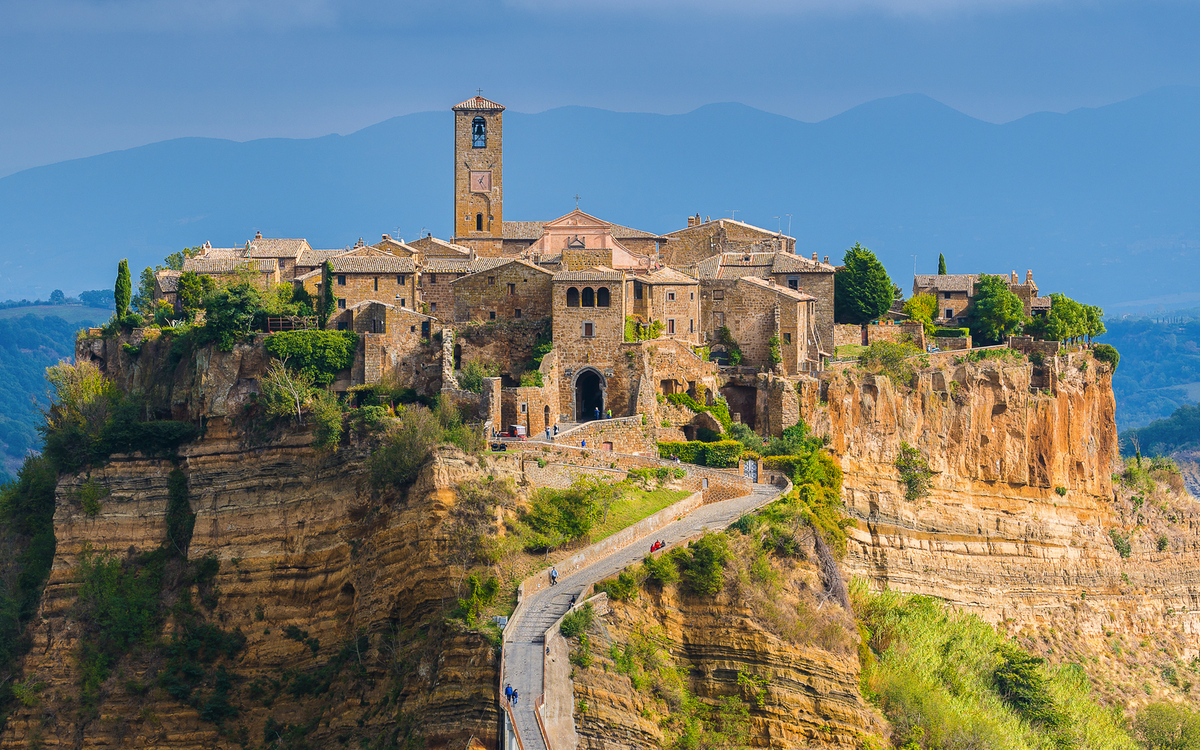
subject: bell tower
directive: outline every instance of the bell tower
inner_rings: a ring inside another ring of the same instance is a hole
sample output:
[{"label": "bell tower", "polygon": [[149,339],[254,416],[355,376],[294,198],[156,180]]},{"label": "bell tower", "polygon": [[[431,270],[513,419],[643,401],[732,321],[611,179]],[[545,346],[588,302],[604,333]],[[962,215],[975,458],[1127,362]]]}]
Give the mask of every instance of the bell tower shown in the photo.
[{"label": "bell tower", "polygon": [[454,242],[471,247],[481,255],[499,255],[502,249],[503,231],[502,117],[505,107],[477,95],[453,107],[455,116],[454,181]]}]

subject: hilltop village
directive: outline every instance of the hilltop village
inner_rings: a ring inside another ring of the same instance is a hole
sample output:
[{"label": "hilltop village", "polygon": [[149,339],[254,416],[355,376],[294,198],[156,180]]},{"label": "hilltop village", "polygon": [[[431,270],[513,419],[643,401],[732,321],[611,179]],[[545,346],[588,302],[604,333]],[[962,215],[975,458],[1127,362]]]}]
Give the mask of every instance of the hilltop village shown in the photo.
[{"label": "hilltop village", "polygon": [[[315,249],[305,240],[256,237],[235,248],[204,245],[178,269],[159,270],[153,296],[180,311],[179,280],[189,272],[218,280],[248,279],[265,291],[287,283],[314,300],[331,293],[335,308],[323,322],[326,329],[356,332],[360,337],[355,364],[331,385],[336,392],[385,379],[420,391],[461,391],[457,378],[465,364],[485,362],[496,379],[483,410],[495,426],[521,425],[530,435],[603,416],[655,415],[655,400],[678,392],[711,406],[714,397],[724,396],[734,419],[770,436],[797,422],[794,392],[774,381],[822,371],[840,347],[879,340],[912,341],[922,349],[971,347],[969,336],[926,341],[927,326],[907,322],[899,302],[868,329],[835,324],[834,267],[828,257],[797,255],[795,238],[731,219],[689,216],[684,227],[661,235],[603,220],[578,209],[548,221],[507,220],[504,215],[503,106],[478,95],[454,106],[454,236],[445,240],[428,235],[409,241],[384,234],[378,242],[339,249]],[[963,327],[979,275],[915,276],[912,294],[929,294],[938,299],[937,324]],[[1003,275],[1030,315],[1045,314],[1050,299],[1039,295],[1030,270],[1020,283],[1015,272]],[[694,439],[697,428],[718,426],[702,414],[670,421],[676,438]],[[316,318],[268,320],[267,331],[315,327]],[[537,357],[533,349],[552,341],[552,356]]]}]

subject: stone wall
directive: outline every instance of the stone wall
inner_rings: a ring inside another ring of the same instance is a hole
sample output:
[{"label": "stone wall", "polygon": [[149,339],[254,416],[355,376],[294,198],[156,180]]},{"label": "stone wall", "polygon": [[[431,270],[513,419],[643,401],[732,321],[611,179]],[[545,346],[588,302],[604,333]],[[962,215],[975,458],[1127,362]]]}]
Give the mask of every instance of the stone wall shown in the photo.
[{"label": "stone wall", "polygon": [[[577,421],[578,417],[575,401],[576,380],[586,371],[595,371],[600,378],[604,404],[601,411],[610,409],[618,417],[632,413],[631,395],[633,391],[634,360],[623,355],[624,331],[624,302],[623,283],[618,273],[612,279],[580,280],[555,280],[553,292],[553,338],[562,375],[559,385],[559,403],[562,421]],[[610,302],[609,307],[567,307],[566,300],[568,290],[574,288],[581,293],[587,288],[597,290],[603,287],[609,290]],[[585,323],[590,323],[592,336],[586,336]]]},{"label": "stone wall", "polygon": [[[917,329],[921,324],[897,324],[882,323],[867,325],[868,337],[868,343],[874,343],[880,341],[901,342],[907,340],[915,340],[922,335]],[[835,346],[858,345],[862,344],[861,326],[848,324],[837,324],[833,326]]]},{"label": "stone wall", "polygon": [[544,319],[550,315],[551,285],[552,276],[548,271],[520,261],[514,261],[505,265],[464,276],[452,282],[455,321],[472,321],[477,322]]},{"label": "stone wall", "polygon": [[635,415],[629,417],[595,420],[561,433],[555,438],[555,442],[563,445],[580,446],[585,442],[588,449],[600,451],[613,451],[621,453],[657,455],[657,445],[655,441],[652,425],[645,424],[642,415]]},{"label": "stone wall", "polygon": [[460,367],[472,361],[497,364],[509,387],[519,384],[521,374],[527,369],[533,358],[533,349],[537,339],[546,326],[546,321],[521,321],[503,322],[498,324],[458,324],[453,326],[454,342],[450,349],[450,366],[454,367],[456,359]]},{"label": "stone wall", "polygon": [[598,266],[613,267],[612,248],[565,248],[562,253],[562,267],[567,270],[580,270]]},{"label": "stone wall", "polygon": [[832,356],[834,344],[834,274],[826,272],[800,272],[798,273],[781,273],[772,275],[778,285],[787,288],[789,277],[798,277],[798,291],[816,298],[815,307],[812,324],[817,333],[819,350]]},{"label": "stone wall", "polygon": [[[416,273],[389,274],[373,273],[335,273],[331,278],[337,308],[335,314],[329,318],[328,327],[353,331],[353,317],[348,310],[365,301],[382,301],[402,307],[414,308],[417,304]],[[317,274],[301,283],[310,294],[319,299],[321,275]],[[339,278],[344,280],[345,284],[338,283]]]},{"label": "stone wall", "polygon": [[[717,347],[718,329],[723,325],[728,328],[742,354],[742,364],[754,367],[771,367],[768,339],[781,333],[776,308],[785,303],[796,305],[803,304],[793,299],[782,299],[772,290],[744,280],[705,280],[700,287],[707,337],[711,347]],[[800,339],[807,341],[807,330],[791,331],[794,342]]]},{"label": "stone wall", "polygon": [[970,335],[958,337],[931,337],[932,346],[945,351],[956,351],[970,349],[972,348],[972,339]]},{"label": "stone wall", "polygon": [[454,272],[445,272],[441,273],[422,273],[420,277],[420,285],[418,289],[420,305],[427,306],[428,313],[442,320],[448,321],[455,318],[455,303],[454,288],[451,283],[465,274]]}]

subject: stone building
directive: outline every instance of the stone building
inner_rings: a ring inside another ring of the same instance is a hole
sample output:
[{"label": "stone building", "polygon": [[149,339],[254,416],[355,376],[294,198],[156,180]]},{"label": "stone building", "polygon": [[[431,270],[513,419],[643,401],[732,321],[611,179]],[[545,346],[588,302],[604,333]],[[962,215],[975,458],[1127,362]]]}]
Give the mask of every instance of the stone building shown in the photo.
[{"label": "stone building", "polygon": [[154,299],[164,301],[171,305],[176,312],[180,311],[178,296],[178,281],[183,272],[178,270],[168,269],[163,269],[155,272],[155,280]]},{"label": "stone building", "polygon": [[454,320],[460,322],[471,321],[486,322],[545,318],[551,314],[551,272],[525,261],[514,259],[497,266],[465,275],[450,282],[454,303]]},{"label": "stone building", "polygon": [[[339,330],[352,329],[353,316],[346,311],[366,301],[384,301],[402,308],[415,306],[417,298],[417,269],[411,258],[403,258],[376,250],[364,248],[329,258],[332,269],[331,281],[336,302],[336,313],[328,320],[328,325]],[[296,279],[295,283],[302,285],[316,299],[320,299],[323,272],[318,269]]]},{"label": "stone building", "polygon": [[795,239],[779,232],[774,232],[730,219],[707,220],[701,221],[698,215],[688,218],[688,227],[665,234],[668,241],[660,254],[663,263],[677,267],[689,266],[711,256],[727,252],[742,253],[777,252],[795,254]]},{"label": "stone building", "polygon": [[[942,325],[961,327],[967,325],[972,296],[976,295],[980,274],[943,274],[939,275],[914,275],[912,295],[929,294],[934,296],[938,303],[938,315],[934,322]],[[1039,297],[1038,288],[1033,279],[1032,270],[1027,270],[1024,282],[1020,281],[1015,271],[1005,274],[996,274],[1005,279],[1008,289],[1022,300],[1025,316],[1043,314],[1050,309],[1049,297]]]},{"label": "stone building", "polygon": [[560,272],[554,275],[552,304],[553,318],[552,337],[563,376],[560,380],[560,408],[568,421],[591,418],[598,408],[601,414],[610,408],[617,415],[625,415],[630,408],[628,379],[617,375],[626,371],[625,363],[618,362],[624,337],[624,275],[612,269],[597,267],[590,269]]},{"label": "stone building", "polygon": [[401,257],[408,257],[419,261],[419,252],[401,239],[394,238],[387,234],[382,234],[382,240],[370,246],[373,248]]},{"label": "stone building", "polygon": [[701,326],[699,282],[695,279],[671,268],[664,268],[644,277],[631,277],[626,282],[626,315],[647,323],[655,321],[662,323],[664,337],[677,339],[695,347],[701,343]]},{"label": "stone building", "polygon": [[477,95],[453,107],[455,120],[454,139],[454,243],[469,247],[481,256],[499,256],[503,248],[503,118],[504,106]]},{"label": "stone building", "polygon": [[739,278],[706,280],[701,283],[702,318],[713,358],[727,362],[729,346],[722,342],[721,328],[727,328],[733,343],[741,352],[743,366],[773,369],[771,354],[772,337],[777,338],[783,375],[792,375],[819,370],[821,353],[816,347],[817,332],[814,324],[816,301],[814,297],[758,277],[748,276]]},{"label": "stone building", "polygon": [[583,212],[577,208],[571,213],[543,224],[541,236],[520,254],[542,263],[558,263],[563,270],[580,270],[597,266],[602,266],[625,272],[644,273],[649,272],[655,257],[631,250],[613,235],[614,225]]},{"label": "stone building", "polygon": [[776,285],[806,294],[815,299],[813,326],[816,334],[811,346],[822,355],[831,357],[834,352],[834,283],[835,267],[830,264],[828,256],[821,263],[814,253],[811,259],[783,252],[765,253],[722,253],[702,260],[689,269],[703,284],[711,280],[730,280],[747,277],[774,281]]},{"label": "stone building", "polygon": [[411,242],[405,244],[417,252],[419,263],[432,258],[451,258],[465,260],[473,259],[470,248],[445,241],[435,237],[431,234]]},{"label": "stone building", "polygon": [[345,314],[346,326],[362,336],[359,355],[356,359],[352,380],[357,383],[377,382],[387,372],[393,373],[400,385],[411,386],[421,381],[433,334],[440,330],[437,320],[413,310],[377,301],[364,301],[348,309]]},{"label": "stone building", "polygon": [[506,263],[511,259],[496,257],[484,257],[471,260],[460,257],[431,257],[421,262],[418,283],[418,301],[420,309],[442,320],[450,320],[454,317],[455,305],[453,281],[468,274],[493,268]]},{"label": "stone building", "polygon": [[[647,257],[657,260],[660,249],[666,241],[664,237],[654,233],[612,223],[583,214],[593,220],[604,225],[603,230],[613,243],[617,243],[634,257]],[[503,253],[510,257],[531,257],[528,252],[541,241],[547,232],[547,222],[533,221],[506,221],[504,227]],[[565,245],[565,238],[547,242],[551,249],[545,252],[539,251],[539,260],[560,257],[553,252],[553,248]],[[569,226],[559,226],[557,230],[569,237],[576,233],[571,231]],[[584,213],[577,210],[555,221],[562,221],[577,212]]]},{"label": "stone building", "polygon": [[207,275],[219,283],[227,283],[244,275],[255,286],[261,289],[268,289],[280,283],[281,279],[277,259],[270,258],[219,257],[199,256],[185,259],[183,271]]}]

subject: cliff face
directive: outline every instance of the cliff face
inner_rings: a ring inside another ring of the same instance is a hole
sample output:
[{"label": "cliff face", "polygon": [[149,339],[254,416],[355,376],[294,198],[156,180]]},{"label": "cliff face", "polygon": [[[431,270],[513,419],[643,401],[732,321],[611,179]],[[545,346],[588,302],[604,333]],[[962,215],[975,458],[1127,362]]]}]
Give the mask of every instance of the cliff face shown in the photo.
[{"label": "cliff face", "polygon": [[[598,620],[588,637],[595,663],[574,670],[576,725],[581,747],[593,750],[631,750],[650,747],[672,747],[692,716],[702,717],[709,740],[701,746],[723,746],[710,733],[725,733],[733,746],[784,748],[807,747],[859,747],[863,736],[881,732],[881,723],[859,693],[858,633],[852,617],[836,601],[817,594],[823,588],[815,564],[792,558],[770,561],[762,556],[756,568],[748,539],[735,534],[730,537],[735,555],[726,574],[727,588],[714,598],[688,594],[681,586],[647,587],[632,601],[609,601],[610,613]],[[772,572],[763,576],[764,562]],[[807,560],[814,554],[809,542]]]},{"label": "cliff face", "polygon": [[[194,561],[214,554],[219,561],[216,607],[205,614],[209,623],[245,634],[245,648],[224,664],[233,679],[230,701],[240,712],[220,724],[202,720],[198,710],[170,697],[153,678],[164,661],[150,644],[124,658],[101,687],[98,716],[79,711],[79,624],[72,615],[77,589],[76,567],[86,544],[125,557],[157,548],[165,537],[169,463],[116,457],[90,477],[108,492],[96,517],[84,515],[76,494],[85,477],[69,477],[60,482],[55,520],[58,548],[25,666],[25,677],[43,685],[37,705],[23,708],[9,720],[0,748],[24,748],[32,738],[61,747],[233,748],[275,739],[266,729],[288,735],[292,747],[323,747],[359,739],[402,747],[408,737],[424,737],[431,747],[465,747],[469,740],[495,747],[498,717],[495,698],[498,663],[495,647],[478,634],[455,629],[439,617],[457,587],[459,571],[445,562],[448,550],[447,513],[456,500],[455,485],[482,473],[476,462],[451,449],[440,450],[403,497],[387,500],[373,497],[366,487],[363,453],[350,448],[326,458],[312,452],[304,434],[249,452],[212,422],[206,439],[189,447],[180,461],[197,521],[187,558]],[[164,606],[177,605],[184,595],[166,593]],[[288,626],[297,626],[304,638],[284,637]],[[326,688],[312,689],[314,675]]]},{"label": "cliff face", "polygon": [[[844,568],[881,586],[940,597],[1026,639],[1026,645],[1057,660],[1080,659],[1108,696],[1146,700],[1145,692],[1168,690],[1161,677],[1162,663],[1197,655],[1193,634],[1200,628],[1197,512],[1191,499],[1113,484],[1118,464],[1111,375],[1088,356],[1074,354],[1050,393],[1030,391],[1031,367],[989,361],[921,371],[913,388],[895,385],[887,378],[854,370],[805,387],[801,410],[816,434],[827,434],[844,471],[843,501],[855,521]],[[920,449],[934,472],[932,494],[914,502],[906,501],[894,462],[902,441]],[[1114,546],[1113,533],[1130,541],[1129,557],[1122,557]]]}]

